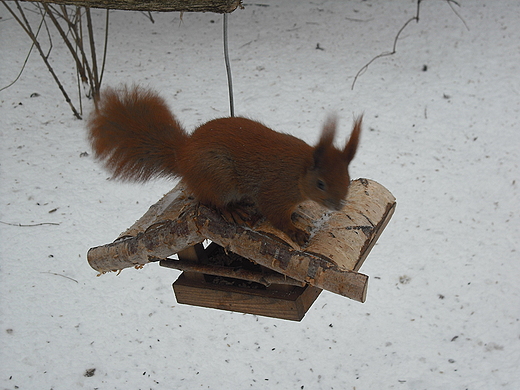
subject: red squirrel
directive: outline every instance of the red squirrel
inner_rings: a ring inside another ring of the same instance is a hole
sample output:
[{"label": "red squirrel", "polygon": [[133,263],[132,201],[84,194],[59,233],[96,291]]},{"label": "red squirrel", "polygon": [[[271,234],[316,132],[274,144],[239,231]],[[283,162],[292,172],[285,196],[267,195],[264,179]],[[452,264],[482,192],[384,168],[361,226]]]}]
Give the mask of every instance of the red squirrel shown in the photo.
[{"label": "red squirrel", "polygon": [[356,152],[361,129],[362,116],[356,119],[350,138],[342,151],[333,146],[336,129],[336,118],[330,118],[325,122],[320,139],[314,147],[293,136],[274,131],[260,123],[243,117],[229,117],[212,120],[198,127],[190,135],[185,131],[162,98],[154,91],[137,86],[118,89],[108,89],[101,95],[97,108],[91,115],[87,124],[89,136],[95,155],[117,179],[132,181],[145,181],[158,176],[180,177],[200,203],[216,208],[233,216],[244,202],[251,205],[275,227],[284,232],[294,241],[301,245],[305,244],[310,237],[309,233],[296,227],[292,221],[291,216],[296,207],[305,200],[312,200],[332,210],[340,210],[344,204],[350,181],[348,167]]}]

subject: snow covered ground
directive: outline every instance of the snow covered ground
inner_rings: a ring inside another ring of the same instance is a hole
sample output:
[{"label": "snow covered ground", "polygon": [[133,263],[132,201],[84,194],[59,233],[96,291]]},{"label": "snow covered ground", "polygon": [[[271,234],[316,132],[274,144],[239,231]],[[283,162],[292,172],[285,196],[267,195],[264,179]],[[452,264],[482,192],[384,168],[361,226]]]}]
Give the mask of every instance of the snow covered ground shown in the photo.
[{"label": "snow covered ground", "polygon": [[[237,114],[254,118],[313,143],[328,112],[339,113],[342,138],[348,136],[353,115],[365,112],[365,126],[360,149],[351,169],[352,176],[373,178],[391,190],[399,202],[395,215],[361,270],[371,277],[365,305],[324,291],[300,323],[176,304],[171,287],[179,272],[153,265],[98,277],[85,261],[88,248],[112,241],[175,184],[167,179],[140,186],[107,181],[108,174],[90,156],[83,122],[75,119],[38,55],[34,52],[20,81],[0,93],[0,389],[8,389],[330,389],[520,389],[520,166],[520,3],[516,1],[462,1],[458,18],[446,1],[423,1],[419,23],[412,22],[401,35],[395,55],[375,61],[350,89],[355,73],[374,56],[391,49],[396,32],[416,10],[415,1],[331,1],[261,0],[229,15],[230,54],[234,77]],[[228,114],[227,88],[222,50],[222,15],[157,13],[152,24],[144,14],[118,11],[111,14],[109,58],[103,84],[140,83],[159,89],[183,123],[191,129],[203,121]],[[20,70],[31,41],[0,4],[0,88],[10,83]],[[54,36],[51,59],[68,91],[74,91],[73,63],[55,31]],[[103,12],[95,11],[96,23],[103,24]],[[4,223],[28,225],[50,223],[54,225],[15,226]]]}]

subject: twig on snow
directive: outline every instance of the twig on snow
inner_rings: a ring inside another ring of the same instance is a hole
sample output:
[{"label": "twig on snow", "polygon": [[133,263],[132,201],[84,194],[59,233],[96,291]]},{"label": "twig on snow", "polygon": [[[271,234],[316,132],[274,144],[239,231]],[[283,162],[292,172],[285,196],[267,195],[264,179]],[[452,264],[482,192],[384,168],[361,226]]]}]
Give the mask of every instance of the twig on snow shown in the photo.
[{"label": "twig on snow", "polygon": [[52,272],[42,272],[40,273],[52,274],[50,275],[60,276],[68,279],[73,281],[77,283],[80,283],[77,280],[72,278],[65,275],[60,274]]},{"label": "twig on snow", "polygon": [[[359,70],[356,74],[352,83],[351,88],[353,90],[356,82],[360,75],[361,75],[367,70],[370,65],[378,59],[396,54],[397,43],[399,39],[401,34],[410,23],[414,21],[419,22],[420,5],[423,0],[417,0],[416,8],[416,12],[414,16],[407,20],[399,30],[396,35],[394,39],[392,50],[388,52],[384,52],[374,57]],[[460,20],[464,23],[465,27],[469,30],[468,26],[464,20],[457,11],[453,8],[453,4],[460,6],[455,0],[445,0],[449,5],[450,7]]]},{"label": "twig on snow", "polygon": [[0,221],[0,223],[11,226],[24,227],[31,227],[47,225],[60,225],[60,223],[45,223],[29,224],[11,223]]}]

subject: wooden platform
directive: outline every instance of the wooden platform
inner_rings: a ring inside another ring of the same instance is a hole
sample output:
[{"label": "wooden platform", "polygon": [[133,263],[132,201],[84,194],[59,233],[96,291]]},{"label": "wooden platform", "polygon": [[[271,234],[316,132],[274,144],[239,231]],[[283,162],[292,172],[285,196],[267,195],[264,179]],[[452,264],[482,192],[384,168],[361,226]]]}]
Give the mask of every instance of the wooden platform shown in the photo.
[{"label": "wooden platform", "polygon": [[[148,263],[159,261],[162,266],[180,269],[186,271],[173,286],[178,302],[195,305],[295,320],[300,320],[323,289],[363,302],[366,298],[368,277],[358,271],[394,212],[396,202],[391,193],[378,183],[364,178],[352,182],[344,210],[337,212],[330,212],[312,202],[301,204],[294,216],[296,226],[311,232],[311,238],[303,248],[293,242],[283,233],[262,220],[252,227],[239,225],[226,221],[219,212],[199,204],[189,194],[181,183],[150,208],[148,212],[114,242],[90,249],[88,255],[89,264],[101,273],[132,267],[140,268]],[[222,248],[226,256],[243,258],[237,265],[220,264],[210,258],[216,247]],[[201,243],[206,240],[213,242],[212,246],[204,249]],[[256,283],[255,288],[246,287],[246,283]],[[224,283],[215,283],[216,278],[221,278]],[[247,281],[240,285],[232,280]],[[171,259],[173,254],[178,254],[179,259]]]},{"label": "wooden platform", "polygon": [[176,297],[178,303],[252,314],[297,321],[302,319],[322,290],[308,285],[304,287],[277,285],[264,289],[248,289],[243,287],[225,286],[209,283],[202,283],[191,280],[182,273],[173,286]]}]

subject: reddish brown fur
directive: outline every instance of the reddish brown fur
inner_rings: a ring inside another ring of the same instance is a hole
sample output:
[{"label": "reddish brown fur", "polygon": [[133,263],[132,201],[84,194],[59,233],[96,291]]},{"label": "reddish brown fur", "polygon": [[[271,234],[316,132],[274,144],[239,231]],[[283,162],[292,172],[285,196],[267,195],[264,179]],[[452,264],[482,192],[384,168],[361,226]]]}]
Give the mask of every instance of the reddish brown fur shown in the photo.
[{"label": "reddish brown fur", "polygon": [[169,176],[179,174],[176,162],[176,150],[184,145],[188,137],[162,98],[158,96],[155,92],[137,87],[125,88],[120,91],[108,89],[104,92],[99,102],[97,111],[90,117],[88,124],[90,140],[97,157],[104,161],[105,165],[113,174],[114,178],[136,181],[145,181],[155,176]]},{"label": "reddish brown fur", "polygon": [[336,124],[335,119],[329,119],[324,126],[322,135],[316,147],[311,147],[303,141],[290,135],[276,132],[257,122],[244,118],[224,118],[213,120],[199,127],[189,136],[182,127],[157,93],[137,87],[119,91],[109,90],[103,95],[98,109],[88,121],[89,136],[96,155],[116,177],[125,180],[143,181],[155,176],[180,176],[200,202],[231,213],[243,202],[251,204],[276,227],[285,232],[295,241],[302,244],[308,240],[309,234],[295,227],[290,217],[298,204],[305,200],[311,199],[331,209],[340,209],[347,194],[349,182],[348,167],[356,152],[361,126],[361,117],[356,121],[350,138],[343,150],[339,150],[333,146]]}]

